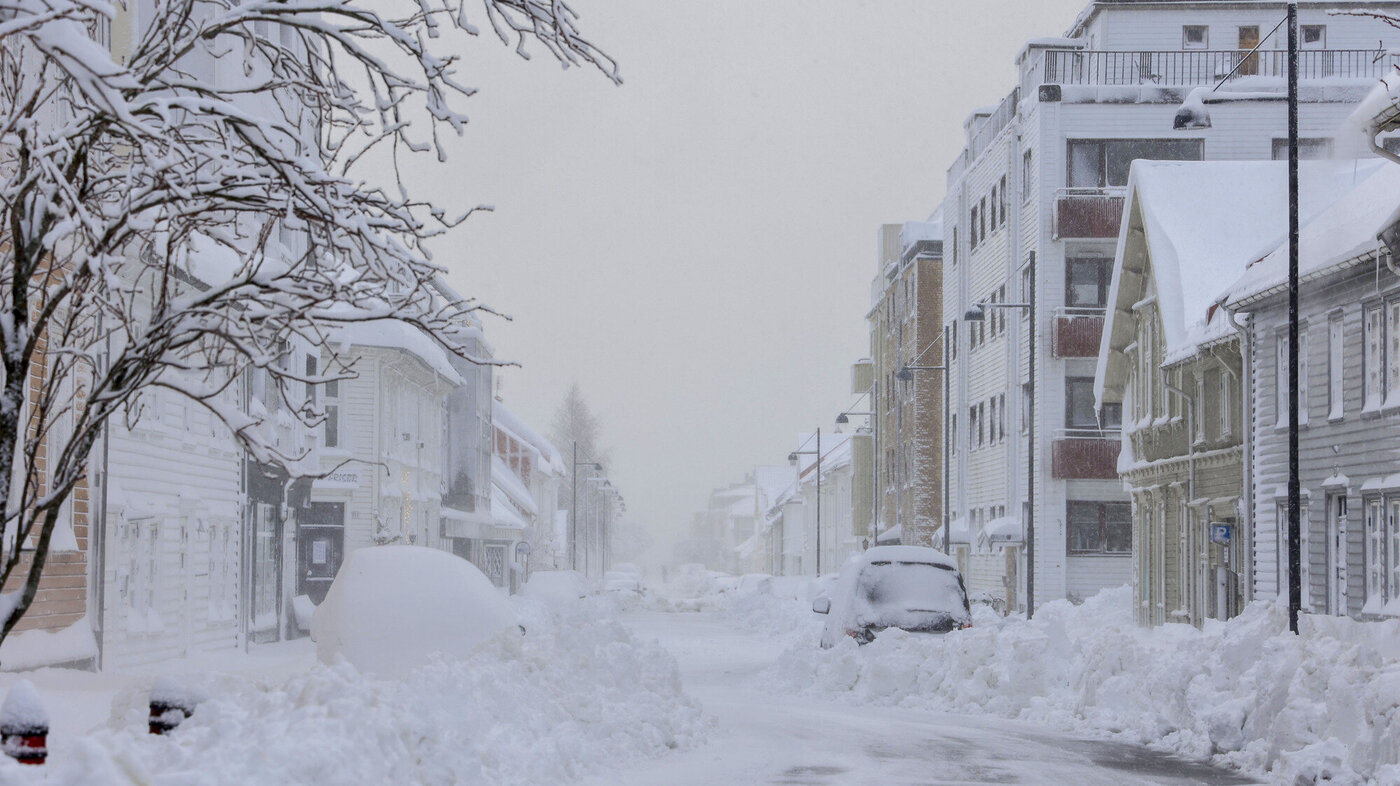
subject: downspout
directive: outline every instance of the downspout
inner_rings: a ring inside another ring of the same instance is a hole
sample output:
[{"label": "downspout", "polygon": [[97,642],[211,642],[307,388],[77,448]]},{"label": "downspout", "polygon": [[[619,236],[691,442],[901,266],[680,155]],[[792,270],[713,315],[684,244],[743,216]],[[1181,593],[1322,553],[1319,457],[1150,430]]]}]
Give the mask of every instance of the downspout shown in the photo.
[{"label": "downspout", "polygon": [[[1167,371],[1160,368],[1162,386],[1168,391],[1186,401],[1187,439],[1188,452],[1187,457],[1188,472],[1187,487],[1186,521],[1181,522],[1182,533],[1187,544],[1193,543],[1190,530],[1195,530],[1190,514],[1196,499],[1194,486],[1195,466],[1195,417],[1196,403],[1194,397],[1169,383]],[[1192,624],[1198,624],[1198,609],[1191,609],[1190,605],[1195,599],[1196,593],[1192,592],[1187,600],[1188,618]],[[1190,576],[1191,565],[1198,561],[1199,554],[1191,552],[1189,563],[1184,567]],[[1187,587],[1181,587],[1178,591],[1185,600]]]},{"label": "downspout", "polygon": [[[1242,446],[1243,486],[1244,501],[1239,512],[1241,533],[1247,533],[1250,542],[1235,550],[1236,555],[1252,554],[1254,502],[1254,474],[1252,462],[1254,430],[1253,374],[1252,370],[1253,344],[1249,324],[1238,319],[1239,313],[1222,302],[1218,305],[1226,314],[1229,325],[1239,334],[1241,346],[1241,368],[1242,380],[1240,386]],[[1243,592],[1246,601],[1252,600],[1254,592],[1253,577],[1253,559],[1241,556],[1240,560],[1243,567],[1245,578]]]}]

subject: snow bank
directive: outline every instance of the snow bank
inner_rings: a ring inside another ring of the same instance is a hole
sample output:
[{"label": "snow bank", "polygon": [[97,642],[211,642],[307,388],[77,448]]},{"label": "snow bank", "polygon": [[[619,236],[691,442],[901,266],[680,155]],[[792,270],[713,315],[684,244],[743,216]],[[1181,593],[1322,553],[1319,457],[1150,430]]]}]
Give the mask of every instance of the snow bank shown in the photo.
[{"label": "snow bank", "polygon": [[394,681],[369,680],[347,663],[315,666],[311,671],[271,684],[225,675],[216,679],[209,698],[167,738],[146,733],[145,706],[136,700],[121,701],[114,724],[76,740],[74,754],[50,761],[45,775],[0,761],[0,782],[62,784],[426,784],[537,784],[567,782],[696,744],[709,728],[697,705],[683,695],[676,661],[656,644],[636,642],[605,606],[580,601],[565,614],[523,609],[528,633],[504,632],[461,660],[436,659]]},{"label": "snow bank", "polygon": [[1275,604],[1252,603],[1241,617],[1226,623],[1211,622],[1203,632],[1180,624],[1145,630],[1134,625],[1130,589],[1126,587],[1101,593],[1078,607],[1059,600],[1040,608],[1032,621],[1001,619],[988,625],[987,615],[977,615],[974,628],[938,636],[887,630],[865,648],[848,639],[823,652],[814,639],[793,645],[766,677],[794,691],[842,697],[854,702],[965,712],[985,712],[1151,743],[1191,757],[1206,758],[1282,782],[1398,783],[1400,774],[1400,621],[1361,624],[1347,619],[1306,618],[1303,636],[1288,635],[1285,610]]}]

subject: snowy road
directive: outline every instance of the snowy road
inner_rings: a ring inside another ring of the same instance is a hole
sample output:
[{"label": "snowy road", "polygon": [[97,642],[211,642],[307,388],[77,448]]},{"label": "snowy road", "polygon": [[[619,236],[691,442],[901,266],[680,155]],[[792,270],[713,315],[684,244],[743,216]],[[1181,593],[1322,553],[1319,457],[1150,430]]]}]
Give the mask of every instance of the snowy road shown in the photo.
[{"label": "snowy road", "polygon": [[1137,746],[1067,736],[1026,723],[993,718],[864,706],[845,706],[810,697],[795,697],[766,691],[754,678],[782,652],[784,642],[737,629],[714,614],[647,613],[627,614],[625,621],[639,637],[656,639],[676,656],[688,691],[718,723],[705,747],[661,758],[629,770],[585,781],[588,786],[650,786],[654,784],[810,784],[814,786],[850,784],[1085,784],[1241,784],[1253,781],[1197,763],[1187,762]]}]

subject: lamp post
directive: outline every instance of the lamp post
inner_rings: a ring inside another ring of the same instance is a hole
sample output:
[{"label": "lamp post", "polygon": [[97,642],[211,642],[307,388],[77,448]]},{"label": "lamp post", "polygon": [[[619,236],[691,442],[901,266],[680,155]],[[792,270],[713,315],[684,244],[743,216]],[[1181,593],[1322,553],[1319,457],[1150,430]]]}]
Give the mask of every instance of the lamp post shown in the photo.
[{"label": "lamp post", "polygon": [[[796,467],[798,462],[798,456],[815,454],[816,488],[816,503],[815,508],[816,528],[815,554],[816,558],[815,575],[820,577],[821,537],[821,523],[820,519],[821,503],[821,431],[818,426],[815,433],[816,447],[813,451],[796,450],[790,453],[788,458],[790,463]],[[801,474],[800,467],[798,471],[797,484],[800,491],[800,478]]]},{"label": "lamp post", "polygon": [[577,471],[580,466],[592,466],[595,471],[602,471],[601,463],[590,461],[579,462],[578,457],[578,443],[573,441],[573,456],[571,478],[570,538],[570,570],[577,570],[577,556],[578,548],[577,537],[578,533],[577,524]]},{"label": "lamp post", "polygon": [[1026,586],[1027,620],[1033,616],[1034,606],[1035,542],[1034,518],[1035,434],[1035,374],[1037,322],[1036,317],[1036,263],[1035,251],[1030,251],[1028,263],[1029,269],[1027,303],[995,303],[983,302],[975,303],[964,315],[965,321],[984,321],[986,309],[991,308],[1027,309],[1029,320],[1028,343],[1028,376],[1027,471],[1026,549],[1027,565]]},{"label": "lamp post", "polygon": [[[1285,19],[1279,23],[1287,26],[1288,211],[1288,470],[1288,506],[1287,529],[1289,630],[1297,635],[1302,596],[1301,577],[1301,496],[1298,418],[1299,414],[1299,279],[1298,86],[1297,56],[1298,44],[1297,2],[1289,2]],[[1177,112],[1174,122],[1175,129],[1208,129],[1212,126],[1204,98],[1197,102],[1188,101]],[[1277,24],[1274,29],[1223,78],[1210,90],[1211,95],[1279,28]]]}]

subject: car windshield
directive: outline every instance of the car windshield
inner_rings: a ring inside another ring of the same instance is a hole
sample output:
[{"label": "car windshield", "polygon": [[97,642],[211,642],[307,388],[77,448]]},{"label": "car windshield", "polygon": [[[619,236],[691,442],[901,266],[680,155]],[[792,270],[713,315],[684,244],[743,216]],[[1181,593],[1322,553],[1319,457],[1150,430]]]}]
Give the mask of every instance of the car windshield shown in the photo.
[{"label": "car windshield", "polygon": [[904,562],[872,562],[862,577],[861,590],[865,600],[873,610],[930,611],[949,612],[959,616],[965,611],[965,595],[955,572],[945,567],[926,563]]}]

